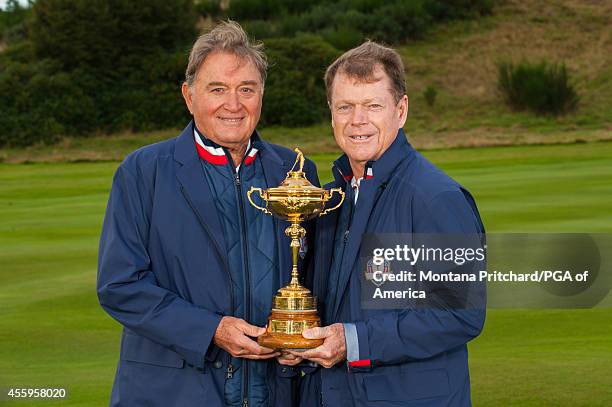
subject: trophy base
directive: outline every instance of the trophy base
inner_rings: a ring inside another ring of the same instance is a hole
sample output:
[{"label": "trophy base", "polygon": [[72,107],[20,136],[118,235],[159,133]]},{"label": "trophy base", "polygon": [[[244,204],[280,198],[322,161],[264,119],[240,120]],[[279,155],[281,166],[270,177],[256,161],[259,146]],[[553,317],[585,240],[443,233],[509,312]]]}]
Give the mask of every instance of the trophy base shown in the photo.
[{"label": "trophy base", "polygon": [[267,332],[258,338],[257,343],[264,347],[277,350],[287,349],[298,350],[303,350],[317,347],[323,344],[323,339],[309,339],[305,338],[300,334],[288,334],[271,332]]},{"label": "trophy base", "polygon": [[318,347],[323,343],[323,339],[307,339],[302,336],[302,332],[307,329],[320,326],[320,319],[317,315],[316,299],[309,290],[295,281],[291,284],[280,289],[273,299],[273,309],[268,319],[268,323],[265,334],[258,338],[258,343],[262,346],[275,350],[290,349],[308,349]]}]

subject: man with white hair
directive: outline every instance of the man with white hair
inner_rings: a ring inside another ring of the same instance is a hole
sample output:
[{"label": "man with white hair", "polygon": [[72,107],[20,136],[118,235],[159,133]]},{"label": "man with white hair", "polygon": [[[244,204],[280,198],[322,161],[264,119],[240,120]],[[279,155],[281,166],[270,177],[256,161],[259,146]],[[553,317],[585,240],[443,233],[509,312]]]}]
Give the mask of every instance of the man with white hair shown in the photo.
[{"label": "man with white hair", "polygon": [[[191,51],[182,93],[193,119],[178,137],[142,148],[129,155],[119,167],[115,175],[104,222],[99,251],[98,294],[102,308],[123,325],[121,353],[110,402],[111,406],[270,406],[291,404],[297,372],[276,363],[277,351],[259,346],[255,339],[264,333],[273,293],[290,279],[291,261],[285,222],[266,216],[248,203],[246,193],[250,186],[265,188],[280,185],[295,160],[295,152],[262,141],[255,129],[260,117],[267,64],[260,45],[251,44],[243,29],[235,22],[225,22],[199,38]],[[314,163],[307,161],[305,170],[310,180],[318,184]]]}]

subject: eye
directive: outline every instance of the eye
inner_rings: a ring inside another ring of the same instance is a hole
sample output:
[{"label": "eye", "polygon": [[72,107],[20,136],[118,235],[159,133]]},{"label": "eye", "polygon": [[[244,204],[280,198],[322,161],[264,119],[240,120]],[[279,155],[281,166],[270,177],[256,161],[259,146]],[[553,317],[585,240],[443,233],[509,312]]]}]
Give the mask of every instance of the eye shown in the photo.
[{"label": "eye", "polygon": [[341,104],[343,105],[339,105],[336,107],[336,111],[340,112],[342,112],[340,113],[349,111],[350,107],[350,105],[346,104]]},{"label": "eye", "polygon": [[210,91],[215,94],[220,94],[224,92],[224,88],[212,88]]},{"label": "eye", "polygon": [[379,110],[379,109],[383,108],[383,106],[379,104],[375,103],[371,103],[373,104],[369,104],[368,107],[371,110]]},{"label": "eye", "polygon": [[241,93],[247,94],[251,94],[255,93],[255,90],[251,88],[245,87],[240,89]]}]

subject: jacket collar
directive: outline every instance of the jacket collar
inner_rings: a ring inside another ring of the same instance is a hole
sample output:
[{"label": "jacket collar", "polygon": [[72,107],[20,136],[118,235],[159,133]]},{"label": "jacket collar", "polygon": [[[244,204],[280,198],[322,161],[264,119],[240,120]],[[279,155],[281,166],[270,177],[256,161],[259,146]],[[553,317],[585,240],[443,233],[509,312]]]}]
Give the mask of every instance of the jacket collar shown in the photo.
[{"label": "jacket collar", "polygon": [[193,131],[193,120],[183,130],[176,140],[174,155],[174,160],[181,164],[186,164],[195,161],[199,160],[196,150],[194,146]]},{"label": "jacket collar", "polygon": [[[182,164],[186,164],[192,161],[196,161],[200,159],[194,133],[195,125],[192,120],[182,132],[178,138],[175,147],[174,160]],[[276,164],[286,166],[291,164],[284,161],[269,144],[261,139],[257,131],[255,129],[251,137],[251,154],[253,150],[257,150],[257,154],[262,154],[262,159],[272,161]],[[214,149],[222,147],[203,137],[201,138],[204,144]]]},{"label": "jacket collar", "polygon": [[[200,131],[194,126],[193,134],[195,143],[195,147],[199,157],[208,162],[215,165],[227,165],[230,160],[229,152],[224,148],[205,137],[201,131]],[[251,139],[249,139],[245,157],[244,158],[244,164],[247,166],[253,162],[258,151],[257,148],[252,147]]]}]

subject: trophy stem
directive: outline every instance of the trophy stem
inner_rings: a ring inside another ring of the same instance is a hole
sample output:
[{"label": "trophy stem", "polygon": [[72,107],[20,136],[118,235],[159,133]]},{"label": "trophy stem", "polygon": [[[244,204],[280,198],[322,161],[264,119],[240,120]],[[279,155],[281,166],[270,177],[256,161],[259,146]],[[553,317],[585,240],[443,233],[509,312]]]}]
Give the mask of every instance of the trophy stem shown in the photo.
[{"label": "trophy stem", "polygon": [[292,267],[290,287],[296,288],[300,286],[298,276],[298,259],[299,249],[301,245],[300,242],[300,238],[304,237],[307,231],[300,225],[298,220],[293,220],[291,224],[285,231],[286,235],[291,238],[292,260]]},{"label": "trophy stem", "polygon": [[298,273],[297,263],[299,247],[292,246],[292,252],[293,262],[291,276],[290,286],[295,287],[299,286]]}]

